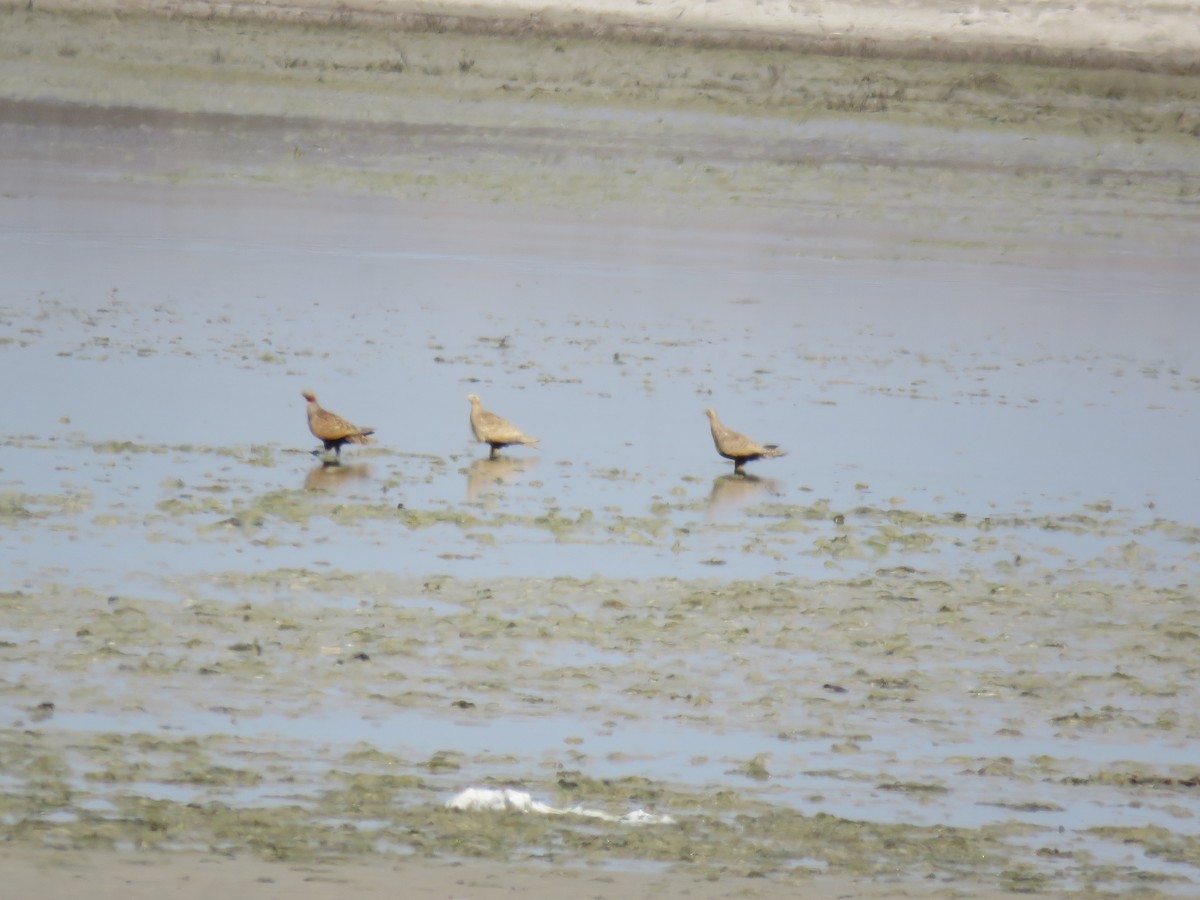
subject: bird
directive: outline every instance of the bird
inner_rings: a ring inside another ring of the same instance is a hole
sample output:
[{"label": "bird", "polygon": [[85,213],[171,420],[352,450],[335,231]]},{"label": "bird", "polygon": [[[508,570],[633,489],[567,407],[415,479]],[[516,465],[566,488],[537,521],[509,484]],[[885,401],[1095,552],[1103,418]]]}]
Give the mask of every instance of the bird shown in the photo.
[{"label": "bird", "polygon": [[497,450],[503,447],[516,444],[534,446],[538,445],[539,439],[525,434],[518,428],[509,422],[493,413],[483,409],[478,395],[471,393],[467,398],[471,403],[470,422],[473,434],[478,442],[490,444],[490,459],[496,458]]},{"label": "bird", "polygon": [[728,428],[720,421],[715,409],[709,408],[705,412],[709,420],[713,440],[718,453],[723,457],[734,461],[734,474],[744,474],[744,465],[748,462],[763,458],[772,458],[786,455],[786,451],[774,444],[760,444],[743,434]]},{"label": "bird", "polygon": [[359,427],[320,406],[315,393],[310,390],[300,392],[307,402],[307,416],[309,428],[312,434],[323,442],[325,452],[333,450],[339,462],[341,445],[348,443],[361,444],[373,443],[374,428]]}]

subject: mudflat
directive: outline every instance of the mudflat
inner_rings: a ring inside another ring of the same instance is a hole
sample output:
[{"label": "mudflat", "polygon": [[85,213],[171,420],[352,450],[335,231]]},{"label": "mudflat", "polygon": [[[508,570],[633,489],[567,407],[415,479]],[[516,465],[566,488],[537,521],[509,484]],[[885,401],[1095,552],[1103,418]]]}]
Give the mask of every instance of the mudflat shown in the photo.
[{"label": "mudflat", "polygon": [[[13,385],[1,454],[0,822],[6,883],[26,896],[326,896],[331,889],[479,898],[503,890],[546,896],[844,897],[1190,895],[1200,880],[1195,600],[1197,482],[1192,459],[1200,383],[1194,286],[1200,271],[1200,85],[1176,4],[1139,5],[1136,18],[1016,4],[959,17],[951,34],[925,33],[946,9],[830,5],[828,35],[739,4],[505,12],[489,7],[36,5],[6,8],[0,36],[0,197],[6,289],[0,357]],[[445,800],[471,785],[520,787],[555,807],[669,813],[675,824],[639,826],[569,816],[449,811]],[[380,436],[332,468],[311,457],[301,388]],[[733,426],[789,449],[737,478],[713,450],[702,410],[711,405]],[[468,392],[543,438],[490,461],[468,437]]]}]

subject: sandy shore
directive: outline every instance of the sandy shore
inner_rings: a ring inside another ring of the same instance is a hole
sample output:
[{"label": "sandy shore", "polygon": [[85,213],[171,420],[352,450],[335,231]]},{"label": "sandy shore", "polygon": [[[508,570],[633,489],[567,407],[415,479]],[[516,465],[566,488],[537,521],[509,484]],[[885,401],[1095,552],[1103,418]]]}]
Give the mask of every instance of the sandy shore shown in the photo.
[{"label": "sandy shore", "polygon": [[40,9],[137,9],[200,17],[232,15],[282,19],[372,17],[387,21],[439,21],[439,27],[523,32],[556,30],[683,38],[701,35],[792,41],[805,50],[815,47],[838,53],[871,53],[906,45],[921,47],[923,55],[953,54],[956,47],[976,54],[986,48],[1024,48],[1024,52],[1059,54],[1099,54],[1097,64],[1119,64],[1124,59],[1154,59],[1192,70],[1200,43],[1195,6],[1188,0],[1127,0],[1086,4],[1039,0],[963,4],[947,0],[895,3],[839,0],[695,2],[691,0],[579,0],[570,4],[457,0],[262,0],[217,4],[195,0],[37,0]]},{"label": "sandy shore", "polygon": [[[647,874],[561,866],[527,867],[486,862],[400,861],[389,860],[299,865],[203,854],[119,854],[64,851],[0,852],[6,888],[13,896],[51,899],[87,896],[93,900],[159,900],[167,896],[181,900],[210,900],[214,897],[304,900],[329,897],[334,893],[370,897],[398,896],[434,900],[528,896],[551,899],[579,895],[594,900],[654,900],[666,897],[687,897],[696,900],[790,900],[800,895],[799,888],[766,880],[731,877],[712,879],[673,873]],[[802,896],[811,900],[928,900],[965,896],[962,883],[950,888],[933,880],[926,884],[876,882],[844,878],[816,879],[804,882]],[[972,900],[997,900],[1014,894],[980,886],[969,891]],[[1039,891],[1037,896],[1050,899],[1065,895]]]},{"label": "sandy shore", "polygon": [[1079,4],[1049,0],[1019,0],[1011,3],[985,2],[966,4],[944,0],[924,2],[848,2],[844,0],[766,0],[720,0],[716,2],[689,0],[581,0],[568,4],[530,2],[482,3],[465,0],[437,0],[433,4],[411,0],[383,0],[363,7],[403,11],[516,16],[548,19],[574,17],[602,22],[694,29],[711,29],[804,35],[836,39],[897,41],[930,40],[953,42],[1008,43],[1079,49],[1098,49],[1150,53],[1200,48],[1195,6],[1185,0],[1115,0],[1103,3]]}]

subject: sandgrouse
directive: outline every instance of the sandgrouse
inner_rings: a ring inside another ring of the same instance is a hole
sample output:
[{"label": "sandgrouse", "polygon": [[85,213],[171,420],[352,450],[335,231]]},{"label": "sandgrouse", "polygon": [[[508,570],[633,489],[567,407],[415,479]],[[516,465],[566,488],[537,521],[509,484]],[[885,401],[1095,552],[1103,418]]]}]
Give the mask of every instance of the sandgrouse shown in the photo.
[{"label": "sandgrouse", "polygon": [[339,461],[341,445],[348,443],[361,444],[373,443],[375,439],[368,437],[374,433],[374,428],[359,427],[320,406],[313,391],[306,390],[301,393],[307,402],[307,417],[310,430],[315,437],[322,441],[326,452],[333,450]]},{"label": "sandgrouse", "polygon": [[779,457],[787,454],[785,450],[773,444],[761,444],[742,434],[723,425],[714,409],[710,408],[705,411],[709,420],[713,440],[718,453],[722,456],[733,461],[735,474],[743,474],[743,468],[746,463],[757,459]]},{"label": "sandgrouse", "polygon": [[489,458],[495,458],[498,449],[510,445],[538,445],[538,438],[525,435],[521,430],[509,422],[493,413],[483,409],[478,395],[472,393],[467,396],[471,404],[470,421],[472,431],[477,441],[489,444],[491,448]]}]

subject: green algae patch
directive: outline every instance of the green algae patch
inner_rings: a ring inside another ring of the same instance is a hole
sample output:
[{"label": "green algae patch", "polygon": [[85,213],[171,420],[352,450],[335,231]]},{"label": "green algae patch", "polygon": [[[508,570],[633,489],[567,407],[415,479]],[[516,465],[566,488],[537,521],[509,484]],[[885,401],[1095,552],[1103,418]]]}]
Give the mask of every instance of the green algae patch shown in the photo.
[{"label": "green algae patch", "polygon": [[1064,783],[1081,785],[1090,784],[1100,784],[1132,789],[1159,790],[1165,791],[1194,790],[1200,791],[1200,770],[1192,767],[1181,767],[1166,773],[1152,770],[1144,766],[1136,768],[1105,769],[1088,776],[1066,776]]},{"label": "green algae patch", "polygon": [[[49,824],[7,792],[2,796],[10,823],[4,828],[5,840],[59,847],[135,847],[141,849],[203,849],[224,853],[250,852],[270,860],[303,861],[340,859],[378,853],[381,846],[423,855],[507,860],[565,856],[584,861],[644,860],[734,874],[789,873],[800,859],[818,858],[840,871],[840,860],[854,860],[848,871],[866,874],[894,872],[921,847],[938,847],[936,868],[951,870],[954,857],[973,852],[948,839],[947,831],[874,826],[821,816],[797,816],[729,795],[716,805],[706,793],[688,793],[642,778],[600,781],[578,772],[562,774],[554,791],[557,803],[579,802],[618,809],[632,803],[675,810],[681,817],[675,826],[635,827],[521,813],[465,813],[447,810],[431,795],[435,789],[419,776],[341,771],[329,776],[334,784],[313,795],[265,807],[244,806],[217,799],[186,803],[125,792],[113,794],[107,813],[80,809]],[[61,761],[38,754],[28,760],[27,770],[61,775]],[[68,794],[29,794],[29,802],[62,810],[70,803]],[[192,759],[184,745],[165,748]],[[373,753],[357,760],[376,763]],[[205,784],[229,783],[216,776]],[[138,772],[140,782],[150,781],[145,772]]]},{"label": "green algae patch", "polygon": [[879,876],[917,865],[944,876],[970,877],[991,876],[993,868],[1005,857],[1003,843],[985,832],[968,829],[880,825],[842,819],[830,815],[803,816],[787,811],[771,811],[738,819],[748,832],[760,838],[777,854],[791,853],[790,847],[803,847],[805,856],[822,860],[829,871]]},{"label": "green algae patch", "polygon": [[23,520],[43,519],[63,515],[75,515],[86,511],[92,506],[92,498],[86,493],[69,493],[61,495],[39,494],[6,491],[0,493],[0,523],[18,524]]},{"label": "green algae patch", "polygon": [[1105,839],[1139,846],[1146,855],[1173,863],[1183,863],[1194,866],[1200,861],[1200,836],[1193,834],[1182,834],[1172,830],[1157,826],[1146,826],[1142,827],[1098,827],[1089,829],[1089,832]]},{"label": "green algae patch", "polygon": [[880,790],[895,791],[910,794],[917,796],[935,794],[946,794],[949,789],[943,785],[917,782],[885,782],[878,786]]}]

